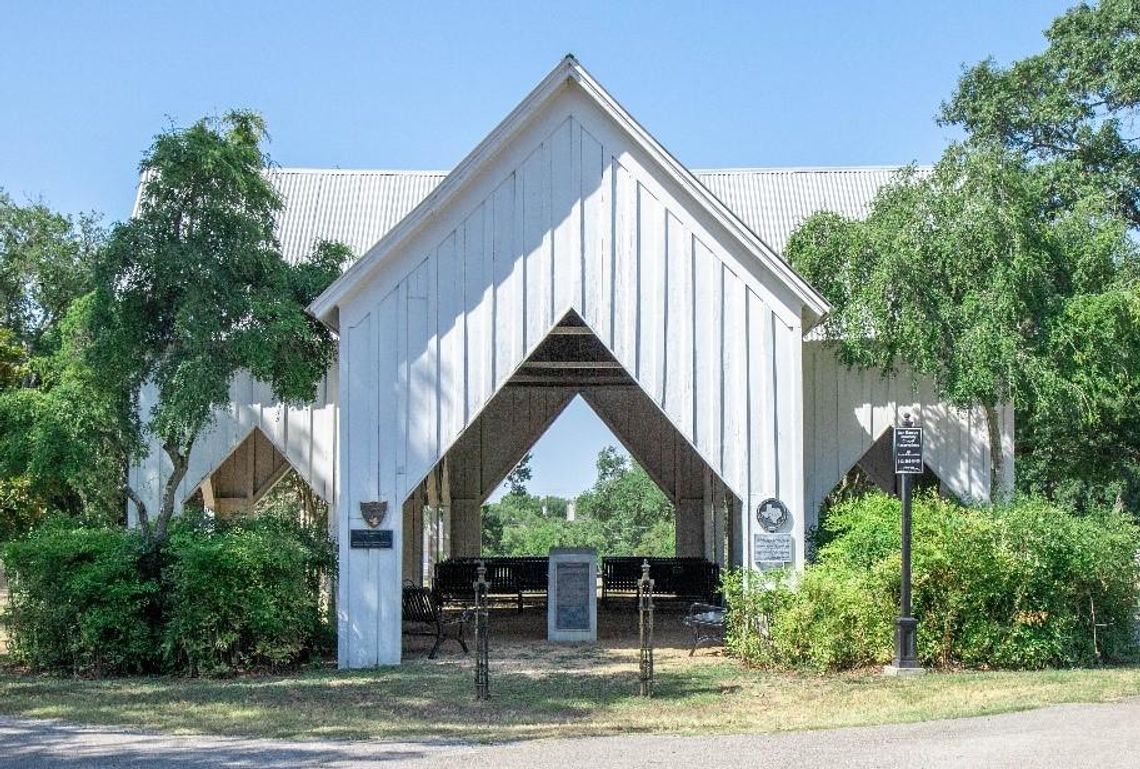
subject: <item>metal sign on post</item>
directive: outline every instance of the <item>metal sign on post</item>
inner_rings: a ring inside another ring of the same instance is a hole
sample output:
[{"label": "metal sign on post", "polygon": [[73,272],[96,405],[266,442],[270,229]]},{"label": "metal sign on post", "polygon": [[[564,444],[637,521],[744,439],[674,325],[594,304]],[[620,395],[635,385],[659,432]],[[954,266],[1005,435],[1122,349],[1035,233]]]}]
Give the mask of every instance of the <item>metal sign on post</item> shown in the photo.
[{"label": "metal sign on post", "polygon": [[911,603],[911,586],[912,493],[913,477],[923,472],[922,429],[914,424],[910,414],[905,413],[902,425],[894,430],[895,468],[899,481],[902,500],[901,521],[901,560],[900,613],[896,622],[896,642],[893,662],[884,670],[889,674],[917,674],[923,672],[916,658],[916,634],[917,620],[912,616]]},{"label": "metal sign on post", "polygon": [[894,436],[895,473],[900,475],[909,474],[923,474],[923,431],[921,427],[911,426],[905,426],[910,420],[910,414],[904,416],[904,426],[895,429]]}]

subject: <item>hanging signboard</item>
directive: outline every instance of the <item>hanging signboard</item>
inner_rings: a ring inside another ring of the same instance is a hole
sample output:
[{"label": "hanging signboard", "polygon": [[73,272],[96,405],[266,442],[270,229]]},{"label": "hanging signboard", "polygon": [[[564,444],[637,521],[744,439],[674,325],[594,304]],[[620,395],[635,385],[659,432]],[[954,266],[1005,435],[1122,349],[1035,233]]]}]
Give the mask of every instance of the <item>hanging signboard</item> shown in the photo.
[{"label": "hanging signboard", "polygon": [[894,433],[894,446],[895,474],[923,474],[923,429],[919,427],[896,427]]}]

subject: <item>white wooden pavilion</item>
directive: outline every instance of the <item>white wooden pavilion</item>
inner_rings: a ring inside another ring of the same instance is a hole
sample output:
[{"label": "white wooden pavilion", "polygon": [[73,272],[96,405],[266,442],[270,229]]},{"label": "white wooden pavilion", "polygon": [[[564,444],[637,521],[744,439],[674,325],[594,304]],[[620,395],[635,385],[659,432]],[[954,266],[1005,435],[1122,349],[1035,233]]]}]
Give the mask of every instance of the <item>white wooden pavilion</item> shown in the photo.
[{"label": "white wooden pavilion", "polygon": [[[883,487],[891,487],[888,431],[907,410],[926,428],[926,464],[948,491],[961,498],[987,500],[990,492],[989,440],[982,413],[948,408],[905,372],[893,378],[840,366],[826,343],[809,333],[829,306],[779,255],[790,233],[807,216],[822,209],[859,217],[894,168],[690,170],[677,161],[571,57],[567,57],[450,173],[281,169],[268,172],[287,204],[277,230],[287,258],[300,258],[318,237],[343,241],[359,258],[309,309],[339,334],[339,354],[314,403],[295,409],[274,401],[267,387],[246,377],[232,383],[232,402],[194,449],[178,503],[201,493],[208,507],[222,512],[252,505],[291,467],[335,510],[329,528],[340,544],[339,663],[346,668],[398,663],[401,651],[401,582],[421,579],[424,557],[423,516],[442,515],[446,555],[479,554],[482,503],[575,396],[583,398],[676,505],[677,555],[696,555],[734,565],[752,565],[755,538],[766,536],[753,513],[762,500],[779,498],[790,512],[778,533],[792,542],[790,566],[803,566],[805,538],[827,493],[857,464]],[[361,503],[385,504],[392,548],[350,548],[350,531],[366,529]],[[129,481],[147,503],[155,506],[168,466],[156,445],[131,471]],[[1012,409],[1002,409],[1005,483],[1012,482]]]}]

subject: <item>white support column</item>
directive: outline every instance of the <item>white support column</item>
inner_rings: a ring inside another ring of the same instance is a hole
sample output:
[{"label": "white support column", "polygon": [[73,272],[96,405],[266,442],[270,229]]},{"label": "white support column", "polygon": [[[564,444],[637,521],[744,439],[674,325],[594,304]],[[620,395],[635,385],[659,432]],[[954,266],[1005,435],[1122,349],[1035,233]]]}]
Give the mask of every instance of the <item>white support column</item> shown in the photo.
[{"label": "white support column", "polygon": [[458,557],[478,557],[481,553],[481,507],[478,500],[467,498],[452,498],[450,512],[450,522],[451,532],[450,541],[451,555]]},{"label": "white support column", "polygon": [[725,488],[718,478],[714,476],[712,485],[713,491],[713,560],[721,566],[725,565],[726,550],[725,543],[727,532],[727,518],[728,514]]},{"label": "white support column", "polygon": [[727,561],[729,566],[736,567],[741,566],[744,562],[745,549],[744,534],[747,530],[746,520],[747,510],[738,498],[729,493],[726,497],[726,503],[728,523],[728,546]]},{"label": "white support column", "polygon": [[679,500],[675,506],[676,516],[676,555],[680,557],[706,557],[705,531],[705,519],[704,510],[706,501],[702,498],[688,498]]},{"label": "white support column", "polygon": [[705,558],[711,561],[716,561],[715,528],[715,519],[713,495],[713,483],[711,470],[706,466],[704,472],[703,487],[704,491],[703,500],[703,546]]},{"label": "white support column", "polygon": [[402,579],[418,585],[423,585],[421,562],[422,558],[422,540],[413,534],[418,531],[417,525],[421,519],[423,507],[422,495],[418,492],[412,494],[404,504],[401,511],[402,524],[405,535],[403,541],[403,552]]}]

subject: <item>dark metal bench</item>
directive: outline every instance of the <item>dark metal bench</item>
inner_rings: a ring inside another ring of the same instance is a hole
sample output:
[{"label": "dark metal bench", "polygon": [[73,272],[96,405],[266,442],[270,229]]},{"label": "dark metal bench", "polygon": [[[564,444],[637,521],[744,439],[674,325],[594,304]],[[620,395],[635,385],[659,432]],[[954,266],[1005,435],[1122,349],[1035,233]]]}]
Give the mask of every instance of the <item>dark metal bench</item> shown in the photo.
[{"label": "dark metal bench", "polygon": [[648,561],[650,568],[650,576],[654,581],[654,598],[674,598],[680,600],[699,600],[716,603],[719,595],[720,583],[719,565],[700,557],[659,557],[615,556],[602,558],[602,597],[603,603],[614,594],[636,597],[638,580],[641,576],[641,563]]},{"label": "dark metal bench", "polygon": [[476,572],[480,561],[486,566],[486,578],[489,584],[488,596],[508,596],[516,598],[518,609],[522,611],[524,594],[546,594],[548,587],[548,558],[544,556],[523,556],[519,557],[469,557],[453,558],[437,563],[434,570],[433,589],[443,601],[472,600],[474,596],[473,584],[476,579]]},{"label": "dark metal bench", "polygon": [[694,639],[688,656],[693,656],[699,644],[704,643],[716,643],[723,644],[725,636],[725,610],[721,607],[715,605],[703,603],[692,603],[688,612],[682,620],[683,624],[693,629]]},{"label": "dark metal bench", "polygon": [[465,611],[461,614],[450,616],[445,615],[437,598],[429,589],[407,585],[403,587],[402,602],[402,618],[404,623],[411,625],[412,629],[404,628],[403,635],[435,637],[435,642],[427,657],[434,659],[440,647],[445,640],[456,640],[465,654],[469,652],[463,634],[465,625],[469,619],[469,612]]}]

